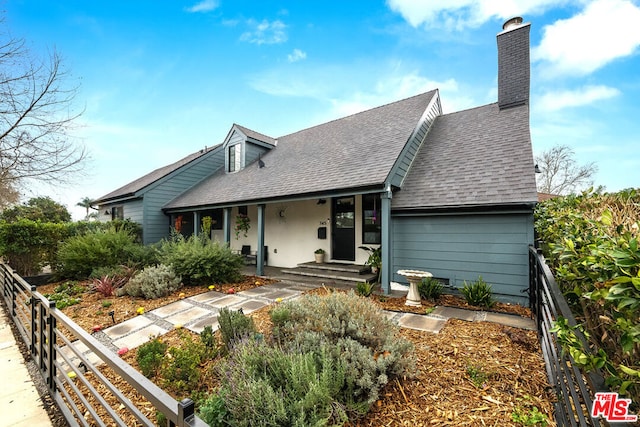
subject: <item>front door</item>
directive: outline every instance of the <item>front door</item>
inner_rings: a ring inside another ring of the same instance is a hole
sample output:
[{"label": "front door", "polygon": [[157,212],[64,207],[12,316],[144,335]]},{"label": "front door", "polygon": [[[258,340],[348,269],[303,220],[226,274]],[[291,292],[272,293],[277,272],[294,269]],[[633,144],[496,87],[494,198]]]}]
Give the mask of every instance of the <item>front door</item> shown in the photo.
[{"label": "front door", "polygon": [[355,261],[355,197],[350,197],[336,198],[332,199],[332,259],[336,260]]}]

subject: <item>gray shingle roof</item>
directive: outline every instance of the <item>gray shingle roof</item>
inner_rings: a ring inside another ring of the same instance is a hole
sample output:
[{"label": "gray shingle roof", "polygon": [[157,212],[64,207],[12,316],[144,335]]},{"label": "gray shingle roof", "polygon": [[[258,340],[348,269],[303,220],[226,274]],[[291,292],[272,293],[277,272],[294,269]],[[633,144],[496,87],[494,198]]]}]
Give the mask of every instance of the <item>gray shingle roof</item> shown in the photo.
[{"label": "gray shingle roof", "polygon": [[336,120],[278,138],[277,146],[261,157],[266,167],[260,169],[256,163],[236,173],[228,174],[220,171],[167,204],[164,208],[182,208],[205,205],[239,203],[246,201],[262,200],[356,188],[382,186],[399,154],[416,127],[422,115],[436,91],[432,91]]},{"label": "gray shingle roof", "polygon": [[438,117],[417,155],[401,190],[395,194],[392,200],[392,209],[466,207],[488,205],[505,205],[536,202],[537,198],[533,158],[530,141],[528,105],[500,110],[497,104],[491,104]]},{"label": "gray shingle roof", "polygon": [[218,147],[218,146],[210,147],[191,154],[169,165],[157,169],[121,187],[95,200],[95,203],[103,203],[111,200],[134,196],[136,192],[137,192],[152,184],[176,170]]}]

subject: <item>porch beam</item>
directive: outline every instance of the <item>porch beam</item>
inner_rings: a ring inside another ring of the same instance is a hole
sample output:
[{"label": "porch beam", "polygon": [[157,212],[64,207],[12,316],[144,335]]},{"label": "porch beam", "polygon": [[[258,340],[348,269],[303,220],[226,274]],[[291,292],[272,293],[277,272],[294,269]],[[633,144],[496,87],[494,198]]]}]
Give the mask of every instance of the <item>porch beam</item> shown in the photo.
[{"label": "porch beam", "polygon": [[259,204],[257,207],[257,241],[256,264],[256,276],[264,276],[264,261],[265,257],[264,250],[264,240],[265,216],[265,204]]},{"label": "porch beam", "polygon": [[387,191],[381,194],[381,270],[380,274],[381,288],[384,294],[386,295],[390,294],[390,283],[393,276],[391,270],[392,266],[391,251],[391,204],[392,192],[389,186]]},{"label": "porch beam", "polygon": [[231,236],[231,207],[228,207],[223,209],[223,225],[224,243],[229,246],[230,246]]}]

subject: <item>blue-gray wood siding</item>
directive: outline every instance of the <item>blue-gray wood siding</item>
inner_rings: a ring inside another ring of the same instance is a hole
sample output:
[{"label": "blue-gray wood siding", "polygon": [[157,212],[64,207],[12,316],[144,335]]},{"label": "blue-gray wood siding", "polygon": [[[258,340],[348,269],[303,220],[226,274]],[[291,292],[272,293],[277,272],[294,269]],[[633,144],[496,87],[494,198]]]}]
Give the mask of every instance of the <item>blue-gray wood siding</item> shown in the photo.
[{"label": "blue-gray wood siding", "polygon": [[143,200],[139,199],[122,204],[123,210],[124,219],[128,219],[134,222],[142,224],[143,218]]},{"label": "blue-gray wood siding", "polygon": [[390,173],[390,182],[392,186],[401,187],[404,180],[419,149],[437,116],[442,114],[440,106],[439,97],[438,93],[436,93],[427,108],[415,133],[404,148],[393,167]]},{"label": "blue-gray wood siding", "polygon": [[533,215],[528,213],[506,213],[500,214],[451,215],[427,216],[394,216],[392,220],[393,272],[393,281],[407,283],[405,278],[397,274],[398,269],[414,269],[430,271],[437,278],[449,279],[451,285],[462,289],[464,281],[471,282],[477,280],[480,275],[491,286],[496,297],[503,301],[528,304],[528,295],[522,292],[528,288],[528,245],[533,244]]},{"label": "blue-gray wood siding", "polygon": [[265,154],[269,149],[247,142],[245,145],[245,167],[258,160],[260,156]]},{"label": "blue-gray wood siding", "polygon": [[162,207],[170,201],[224,166],[224,150],[217,149],[170,174],[152,185],[144,194],[144,205],[143,240],[145,244],[153,243],[169,236],[170,230],[169,217],[162,212]]}]

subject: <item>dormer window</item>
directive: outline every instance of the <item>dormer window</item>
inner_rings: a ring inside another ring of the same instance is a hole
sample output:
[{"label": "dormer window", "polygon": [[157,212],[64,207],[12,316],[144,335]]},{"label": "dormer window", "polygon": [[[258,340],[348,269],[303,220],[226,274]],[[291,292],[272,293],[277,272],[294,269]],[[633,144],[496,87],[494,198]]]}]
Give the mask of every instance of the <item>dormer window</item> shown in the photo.
[{"label": "dormer window", "polygon": [[228,172],[233,172],[237,171],[241,169],[241,144],[236,144],[228,147]]}]

